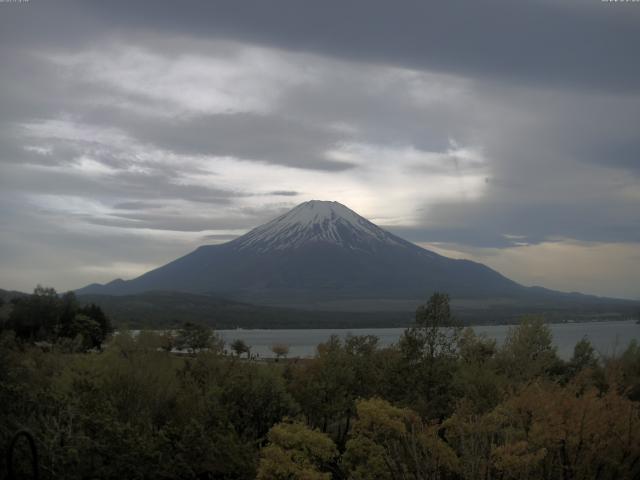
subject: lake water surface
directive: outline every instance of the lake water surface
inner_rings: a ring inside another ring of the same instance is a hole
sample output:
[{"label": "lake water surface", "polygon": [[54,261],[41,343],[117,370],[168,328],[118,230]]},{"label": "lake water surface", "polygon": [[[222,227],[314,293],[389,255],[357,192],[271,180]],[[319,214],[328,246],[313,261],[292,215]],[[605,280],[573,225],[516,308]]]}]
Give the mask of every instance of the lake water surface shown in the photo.
[{"label": "lake water surface", "polygon": [[[404,329],[400,328],[365,328],[361,329],[293,329],[271,330],[262,329],[248,330],[218,330],[227,344],[236,339],[242,339],[252,347],[252,353],[264,358],[274,356],[270,349],[273,344],[279,343],[288,345],[290,349],[289,357],[311,357],[315,354],[317,345],[325,341],[334,334],[344,338],[349,334],[356,335],[376,335],[380,340],[381,345],[386,346],[397,342]],[[588,338],[599,353],[609,355],[619,353],[624,350],[632,339],[640,340],[640,326],[632,320],[628,321],[571,323],[549,324],[560,356],[566,359],[572,356],[574,345],[584,337]],[[498,326],[473,326],[474,331],[479,334],[483,333],[496,340],[499,344],[503,342],[510,326],[500,325]]]}]

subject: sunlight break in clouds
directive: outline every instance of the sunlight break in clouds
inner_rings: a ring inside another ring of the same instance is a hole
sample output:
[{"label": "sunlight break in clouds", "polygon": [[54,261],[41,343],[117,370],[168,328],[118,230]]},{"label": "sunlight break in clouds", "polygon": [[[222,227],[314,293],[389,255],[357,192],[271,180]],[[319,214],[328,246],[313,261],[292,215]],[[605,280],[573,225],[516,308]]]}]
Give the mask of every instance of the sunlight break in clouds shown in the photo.
[{"label": "sunlight break in clouds", "polygon": [[[442,151],[420,149],[409,143],[378,145],[366,141],[369,134],[366,124],[324,120],[335,140],[333,144],[318,145],[319,156],[343,166],[340,172],[320,171],[268,163],[261,158],[247,158],[241,155],[215,155],[215,142],[209,147],[213,152],[191,155],[174,152],[140,140],[122,129],[88,124],[79,118],[68,116],[23,125],[30,143],[40,140],[44,146],[34,145],[32,149],[49,148],[56,143],[73,152],[75,158],[64,158],[57,164],[38,167],[56,169],[62,173],[80,172],[90,176],[111,175],[110,182],[118,182],[121,175],[133,172],[150,175],[170,171],[167,183],[187,189],[194,186],[205,189],[232,190],[236,197],[230,205],[216,207],[230,214],[238,209],[257,209],[270,201],[276,206],[282,205],[282,197],[268,195],[273,191],[297,191],[301,195],[289,204],[312,198],[334,199],[343,202],[374,220],[389,225],[415,225],[421,220],[415,216],[417,207],[458,198],[477,200],[484,189],[488,166],[479,149],[461,146],[451,140]],[[302,87],[311,97],[322,93],[335,82],[352,85],[355,77],[361,95],[369,101],[387,97],[403,97],[408,109],[423,109],[446,102],[461,103],[467,99],[469,82],[446,76],[375,65],[353,66],[347,63],[311,55],[294,54],[271,49],[212,41],[208,54],[158,53],[143,47],[114,44],[105,50],[50,54],[46,58],[63,71],[65,80],[91,86],[112,96],[118,108],[131,108],[143,117],[153,112],[146,105],[170,105],[161,113],[177,115],[177,130],[183,118],[214,114],[231,114],[243,111],[258,115],[282,115],[277,99]],[[198,215],[201,205],[193,205],[185,215]],[[128,198],[135,199],[133,184]],[[208,230],[203,218],[202,228]],[[113,217],[122,213],[114,210]]]},{"label": "sunlight break in clouds", "polygon": [[[78,173],[90,176],[111,175],[116,183],[119,173],[137,172],[143,175],[163,166],[180,167],[170,182],[177,186],[223,189],[233,185],[239,196],[234,205],[257,208],[264,203],[265,198],[254,194],[268,195],[269,191],[285,191],[293,185],[308,198],[331,198],[349,205],[375,221],[379,219],[390,225],[397,224],[412,225],[417,221],[414,210],[416,203],[424,205],[459,198],[474,200],[480,196],[485,185],[486,171],[485,163],[480,154],[470,149],[452,148],[442,153],[420,151],[411,146],[395,148],[363,144],[343,144],[326,153],[327,157],[350,164],[353,168],[338,172],[314,172],[309,170],[273,165],[230,157],[198,156],[182,156],[158,149],[152,150],[121,133],[93,135],[91,130],[70,122],[57,121],[26,126],[34,139],[40,138],[47,142],[61,142],[69,145],[78,152],[78,157],[64,164],[38,167],[71,174]],[[108,159],[113,165],[101,164],[100,157]],[[65,201],[54,204],[64,210]],[[200,208],[195,207],[190,210],[191,215]],[[203,225],[213,219],[203,218]],[[88,210],[87,215],[96,213]],[[114,211],[116,216],[122,212]]]},{"label": "sunlight break in clouds", "polygon": [[569,292],[573,291],[604,296],[637,299],[637,282],[638,276],[637,265],[640,260],[640,246],[636,243],[594,243],[578,242],[568,239],[558,239],[534,245],[523,244],[505,248],[468,248],[452,245],[423,244],[424,247],[453,258],[468,258],[485,264],[514,280],[529,286],[540,286]]}]

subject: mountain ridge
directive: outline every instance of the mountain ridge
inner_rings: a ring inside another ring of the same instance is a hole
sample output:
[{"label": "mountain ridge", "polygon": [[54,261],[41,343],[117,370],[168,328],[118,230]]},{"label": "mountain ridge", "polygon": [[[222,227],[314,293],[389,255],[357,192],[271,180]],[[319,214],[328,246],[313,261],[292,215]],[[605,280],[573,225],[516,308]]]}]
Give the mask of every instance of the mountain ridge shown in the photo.
[{"label": "mountain ridge", "polygon": [[[127,295],[157,290],[220,295],[236,300],[260,304],[285,305],[294,303],[314,305],[345,300],[374,304],[377,300],[424,298],[434,291],[443,291],[458,299],[505,298],[531,302],[545,302],[577,295],[535,287],[525,287],[482,264],[464,259],[451,259],[409,242],[379,227],[338,202],[311,200],[295,207],[288,212],[227,243],[201,246],[186,255],[131,280],[118,279],[103,285],[94,284],[78,290],[78,294]],[[587,303],[599,297],[576,294]]]}]

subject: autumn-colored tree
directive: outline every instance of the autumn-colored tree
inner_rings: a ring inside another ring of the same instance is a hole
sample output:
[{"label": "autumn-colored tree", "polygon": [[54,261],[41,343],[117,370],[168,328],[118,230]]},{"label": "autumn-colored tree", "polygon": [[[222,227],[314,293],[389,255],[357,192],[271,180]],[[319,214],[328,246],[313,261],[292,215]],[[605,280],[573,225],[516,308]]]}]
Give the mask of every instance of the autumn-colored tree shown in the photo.
[{"label": "autumn-colored tree", "polygon": [[409,409],[398,408],[383,400],[375,399],[357,401],[357,419],[354,423],[343,459],[343,465],[351,480],[406,479],[420,480],[445,478],[459,469],[458,460],[454,452],[438,435],[438,427],[425,425],[420,417]]},{"label": "autumn-colored tree", "polygon": [[540,478],[545,475],[554,478],[582,479],[605,478],[637,478],[640,474],[640,405],[621,395],[615,388],[602,396],[594,389],[581,394],[571,385],[564,388],[554,383],[533,383],[498,407],[498,413],[504,417],[501,427],[502,445],[494,450],[494,467],[510,478]]},{"label": "autumn-colored tree", "polygon": [[478,413],[475,405],[469,400],[464,400],[459,403],[455,413],[443,423],[442,428],[446,435],[446,440],[456,453],[460,463],[459,474],[465,480],[471,480],[491,478],[490,474],[492,470],[492,449],[497,442],[500,434],[500,419],[489,412],[484,414]]},{"label": "autumn-colored tree", "polygon": [[534,448],[527,440],[520,440],[495,447],[491,453],[491,459],[494,470],[500,479],[509,480],[532,480],[540,478],[543,474],[542,463],[548,453],[545,448]]},{"label": "autumn-colored tree", "polygon": [[[7,445],[17,428],[29,428],[37,442],[42,478],[150,478],[175,479],[190,478],[362,480],[385,479],[505,480],[510,479],[587,480],[640,479],[640,347],[634,341],[619,356],[598,358],[587,340],[577,343],[573,357],[566,363],[557,359],[548,329],[538,320],[528,320],[512,331],[503,347],[469,329],[453,337],[454,330],[437,330],[450,315],[441,296],[420,310],[419,321],[399,345],[381,348],[374,336],[333,337],[319,347],[315,358],[285,363],[245,362],[204,350],[193,356],[170,355],[173,339],[148,331],[137,334],[120,330],[103,350],[87,356],[76,332],[104,333],[97,316],[79,306],[71,293],[60,299],[52,290],[40,289],[20,307],[14,320],[27,320],[47,306],[56,314],[36,323],[22,322],[22,336],[6,330],[0,337],[0,445]],[[51,349],[31,343],[41,338],[51,340]],[[0,471],[6,471],[6,460],[0,455]],[[18,466],[29,466],[18,458]]]},{"label": "autumn-colored tree", "polygon": [[294,422],[284,422],[274,426],[268,433],[269,444],[261,450],[257,476],[257,480],[328,480],[332,478],[331,472],[333,463],[338,454],[336,447],[330,438],[325,434],[309,428],[303,424]]}]

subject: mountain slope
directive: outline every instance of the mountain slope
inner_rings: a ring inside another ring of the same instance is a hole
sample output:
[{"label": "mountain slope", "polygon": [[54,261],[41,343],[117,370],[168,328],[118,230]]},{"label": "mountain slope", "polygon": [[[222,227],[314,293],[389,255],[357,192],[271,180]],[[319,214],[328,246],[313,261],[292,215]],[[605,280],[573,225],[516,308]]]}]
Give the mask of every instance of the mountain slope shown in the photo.
[{"label": "mountain slope", "polygon": [[[79,290],[78,294],[128,295],[157,290],[210,294],[253,303],[285,305],[314,308],[332,302],[351,302],[349,308],[361,301],[370,311],[374,302],[402,299],[424,299],[433,291],[443,291],[458,299],[506,299],[510,301],[544,302],[566,299],[576,300],[575,295],[521,286],[482,264],[466,260],[451,259],[419,247],[383,230],[338,202],[310,201],[228,243],[204,246],[176,260],[129,281],[116,280],[105,285],[94,284]],[[586,301],[597,298],[578,295]]]}]

